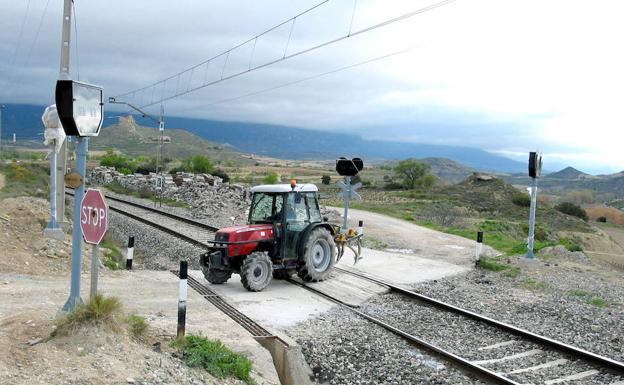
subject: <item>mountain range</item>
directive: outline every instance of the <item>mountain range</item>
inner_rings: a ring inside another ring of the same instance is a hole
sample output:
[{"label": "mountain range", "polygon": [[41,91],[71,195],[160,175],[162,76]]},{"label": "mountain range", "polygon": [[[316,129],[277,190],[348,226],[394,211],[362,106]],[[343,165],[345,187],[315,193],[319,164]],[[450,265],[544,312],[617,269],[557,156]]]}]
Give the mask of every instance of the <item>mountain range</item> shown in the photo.
[{"label": "mountain range", "polygon": [[[526,172],[526,164],[479,149],[466,147],[410,143],[396,141],[368,140],[357,135],[268,124],[239,122],[229,122],[178,117],[166,117],[167,129],[172,128],[183,129],[210,141],[229,145],[243,152],[252,153],[277,158],[299,160],[333,159],[342,156],[358,156],[370,162],[374,161],[433,157],[450,159],[474,169],[499,172]],[[18,140],[41,138],[41,115],[45,106],[19,104],[8,104],[3,115],[3,138],[9,138],[13,132],[17,133]],[[153,125],[153,122],[135,116],[139,124]],[[104,127],[117,123],[112,120],[105,120]]]}]

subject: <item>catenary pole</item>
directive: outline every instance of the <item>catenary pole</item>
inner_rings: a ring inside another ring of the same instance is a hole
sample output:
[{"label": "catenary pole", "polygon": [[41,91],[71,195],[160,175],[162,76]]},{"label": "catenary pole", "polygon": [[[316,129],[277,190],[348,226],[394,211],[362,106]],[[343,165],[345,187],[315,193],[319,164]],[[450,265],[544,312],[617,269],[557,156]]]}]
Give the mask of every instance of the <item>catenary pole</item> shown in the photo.
[{"label": "catenary pole", "polygon": [[[70,294],[68,299],[62,309],[66,313],[73,311],[76,306],[82,303],[80,295],[81,252],[82,240],[82,231],[80,225],[80,205],[84,195],[84,183],[75,188],[72,237],[72,252],[71,273]],[[62,27],[61,58],[59,79],[64,80],[69,79],[70,49],[72,0],[64,0]],[[86,157],[88,149],[88,139],[83,137],[77,137],[76,142],[76,158],[77,172],[82,176],[83,182],[86,172]],[[62,185],[57,185],[57,194],[60,189],[64,195],[64,179]],[[57,211],[60,209],[57,204]]]}]

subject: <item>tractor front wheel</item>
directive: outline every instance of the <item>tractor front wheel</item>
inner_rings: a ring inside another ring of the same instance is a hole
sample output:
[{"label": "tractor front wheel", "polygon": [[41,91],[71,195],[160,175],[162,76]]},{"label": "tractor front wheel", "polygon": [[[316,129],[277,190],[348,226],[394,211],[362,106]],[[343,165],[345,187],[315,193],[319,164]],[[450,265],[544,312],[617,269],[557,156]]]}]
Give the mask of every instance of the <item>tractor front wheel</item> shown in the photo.
[{"label": "tractor front wheel", "polygon": [[202,266],[202,269],[205,279],[212,284],[222,284],[228,281],[233,273],[229,270],[223,270],[212,268],[208,266]]},{"label": "tractor front wheel", "polygon": [[319,227],[313,230],[310,234],[307,240],[304,248],[303,263],[298,272],[299,277],[305,281],[310,281],[315,282],[327,279],[336,260],[336,247],[333,237],[327,229]]},{"label": "tractor front wheel", "polygon": [[267,253],[255,252],[246,257],[242,265],[240,275],[243,286],[249,291],[261,291],[271,282],[273,270],[272,263]]}]

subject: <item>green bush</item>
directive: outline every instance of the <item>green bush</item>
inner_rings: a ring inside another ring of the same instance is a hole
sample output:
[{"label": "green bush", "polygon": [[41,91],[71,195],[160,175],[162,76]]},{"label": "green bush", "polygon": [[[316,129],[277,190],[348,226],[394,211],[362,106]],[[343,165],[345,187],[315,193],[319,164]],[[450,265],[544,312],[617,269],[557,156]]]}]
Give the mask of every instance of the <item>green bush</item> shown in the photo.
[{"label": "green bush", "polygon": [[321,179],[321,183],[325,185],[329,185],[331,182],[331,177],[332,176],[324,174]]},{"label": "green bush", "polygon": [[597,218],[596,221],[598,222],[605,223],[607,222],[607,218],[603,216],[601,216]]},{"label": "green bush", "polygon": [[137,315],[129,315],[126,320],[128,325],[128,329],[131,335],[136,338],[140,338],[145,336],[148,332],[149,326],[145,318]]},{"label": "green bush", "polygon": [[182,351],[185,362],[192,367],[202,367],[215,377],[220,378],[231,376],[241,380],[248,384],[254,384],[250,376],[252,366],[252,362],[247,358],[230,350],[222,344],[219,340],[213,341],[201,336],[189,335],[182,340],[177,341],[173,344]]},{"label": "green bush", "polygon": [[207,157],[200,155],[196,155],[184,159],[178,169],[180,171],[190,172],[197,173],[203,173],[212,174],[214,171],[214,165]]},{"label": "green bush", "polygon": [[580,206],[570,202],[563,202],[554,207],[555,209],[565,214],[577,217],[586,221],[588,220],[588,216],[585,210]]},{"label": "green bush", "polygon": [[137,166],[135,161],[131,158],[118,154],[112,149],[108,149],[105,155],[101,157],[100,162],[100,166],[113,167],[118,170],[123,169],[130,170],[130,173],[134,173]]},{"label": "green bush", "polygon": [[[545,241],[547,240],[549,236],[549,232],[548,231],[544,226],[540,224],[536,224],[535,228],[534,229],[534,237],[536,241]],[[521,225],[524,235],[528,236],[529,232],[529,226],[526,222]]]},{"label": "green bush", "polygon": [[281,180],[276,172],[270,172],[264,177],[263,182],[266,184],[275,184],[279,182]]},{"label": "green bush", "polygon": [[523,207],[530,207],[531,201],[531,197],[527,194],[519,193],[514,195],[512,198],[512,203],[518,206]]}]

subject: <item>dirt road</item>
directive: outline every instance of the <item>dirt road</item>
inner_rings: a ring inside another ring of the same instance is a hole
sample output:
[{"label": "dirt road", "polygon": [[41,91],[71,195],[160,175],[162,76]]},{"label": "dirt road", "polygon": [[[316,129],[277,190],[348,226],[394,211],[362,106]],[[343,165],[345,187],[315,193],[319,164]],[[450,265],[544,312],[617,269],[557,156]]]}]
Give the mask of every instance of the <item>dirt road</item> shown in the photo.
[{"label": "dirt road", "polygon": [[[475,242],[465,238],[436,231],[399,219],[384,215],[361,210],[349,209],[349,222],[351,227],[355,228],[360,220],[364,220],[364,233],[388,245],[388,250],[411,254],[421,257],[439,260],[465,266],[472,266],[474,260]],[[489,255],[498,253],[490,247],[484,247],[484,254]],[[332,207],[342,214],[342,208]]]}]

